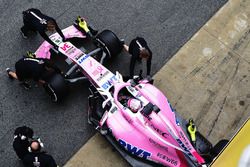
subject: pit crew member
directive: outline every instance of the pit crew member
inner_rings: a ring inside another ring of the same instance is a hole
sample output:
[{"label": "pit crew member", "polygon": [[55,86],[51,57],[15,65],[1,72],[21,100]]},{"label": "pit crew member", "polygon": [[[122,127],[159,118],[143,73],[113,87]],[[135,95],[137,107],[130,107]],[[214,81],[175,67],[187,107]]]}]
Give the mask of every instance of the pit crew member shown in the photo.
[{"label": "pit crew member", "polygon": [[129,66],[130,71],[129,73],[131,79],[134,75],[134,70],[136,61],[142,62],[141,61],[142,59],[146,59],[147,63],[147,76],[149,76],[150,75],[151,67],[152,53],[147,43],[144,38],[140,37],[136,37],[136,38],[132,40],[128,47],[125,43],[124,46],[125,51],[126,51],[132,55],[130,62],[130,68]]},{"label": "pit crew member", "polygon": [[38,31],[41,36],[48,42],[56,48],[58,48],[57,45],[52,42],[46,33],[46,31],[53,32],[56,30],[62,38],[64,42],[66,39],[58,25],[55,19],[44,14],[39,10],[34,8],[32,8],[25,11],[23,11],[23,21],[24,25],[21,28],[21,33],[24,38],[27,38],[28,32],[31,31]]},{"label": "pit crew member", "polygon": [[12,71],[10,68],[6,68],[7,73],[10,79],[15,79],[19,80],[24,87],[25,89],[29,89],[31,86],[25,81],[32,79],[35,81],[37,81],[40,85],[44,85],[46,82],[46,78],[50,72],[51,71],[53,70],[57,72],[59,72],[61,71],[57,68],[47,60],[36,58],[35,57],[34,53],[28,52],[27,51],[27,55],[18,60],[15,64],[15,67],[16,71]]},{"label": "pit crew member", "polygon": [[43,145],[40,140],[35,140],[31,141],[31,143],[29,149],[28,147],[29,153],[25,155],[23,159],[23,163],[25,166],[26,167],[57,167],[57,165],[53,157],[45,152],[46,151],[42,151]]},{"label": "pit crew member", "polygon": [[16,128],[14,133],[13,148],[17,155],[20,160],[23,160],[24,156],[28,153],[29,141],[33,136],[33,130],[30,128],[26,126],[23,126]]}]

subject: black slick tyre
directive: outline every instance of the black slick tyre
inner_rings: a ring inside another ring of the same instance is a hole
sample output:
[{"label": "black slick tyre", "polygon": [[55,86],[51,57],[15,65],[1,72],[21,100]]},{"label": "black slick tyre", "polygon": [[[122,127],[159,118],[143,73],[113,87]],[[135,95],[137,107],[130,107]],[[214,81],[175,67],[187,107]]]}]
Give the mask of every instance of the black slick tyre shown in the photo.
[{"label": "black slick tyre", "polygon": [[108,30],[104,30],[96,36],[96,39],[95,39],[98,46],[99,47],[101,47],[104,51],[110,58],[119,54],[122,50],[123,46],[120,40],[119,39],[112,31]]},{"label": "black slick tyre", "polygon": [[63,99],[64,99],[68,92],[68,86],[62,75],[55,73],[55,74],[51,76],[51,77],[47,79],[47,84],[44,85],[45,90],[48,94],[53,102],[59,102]]}]

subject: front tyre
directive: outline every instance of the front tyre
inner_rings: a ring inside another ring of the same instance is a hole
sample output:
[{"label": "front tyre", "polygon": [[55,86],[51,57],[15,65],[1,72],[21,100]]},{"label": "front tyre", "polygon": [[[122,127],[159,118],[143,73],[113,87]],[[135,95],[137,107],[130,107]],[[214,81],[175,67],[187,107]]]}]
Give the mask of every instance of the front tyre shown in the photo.
[{"label": "front tyre", "polygon": [[59,102],[66,97],[66,96],[68,92],[68,86],[62,75],[55,73],[47,80],[47,84],[44,85],[45,90],[50,97],[53,102]]},{"label": "front tyre", "polygon": [[104,51],[109,57],[110,58],[117,55],[121,52],[123,47],[122,43],[118,37],[112,31],[108,30],[105,30],[103,31],[97,35],[95,41],[96,39],[97,46],[102,48]]}]

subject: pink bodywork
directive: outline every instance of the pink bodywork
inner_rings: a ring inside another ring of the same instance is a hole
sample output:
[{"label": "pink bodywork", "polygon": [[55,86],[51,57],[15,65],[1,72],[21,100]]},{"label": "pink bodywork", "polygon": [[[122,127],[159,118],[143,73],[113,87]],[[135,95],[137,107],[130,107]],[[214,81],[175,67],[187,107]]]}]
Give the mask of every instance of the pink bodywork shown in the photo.
[{"label": "pink bodywork", "polygon": [[[54,47],[46,41],[45,40],[35,52],[37,58],[39,58],[50,59],[51,53],[50,54],[50,49]],[[70,26],[62,30],[63,33],[66,39],[75,37],[80,38],[86,38],[86,35],[81,32],[76,28],[72,25],[73,26]],[[55,39],[55,38],[61,42],[62,40],[62,39],[58,33],[56,33],[52,35],[51,34],[50,39]]]},{"label": "pink bodywork", "polygon": [[[196,151],[191,144],[177,121],[174,111],[171,108],[166,97],[164,96],[162,92],[152,85],[146,82],[142,82],[133,88],[129,82],[124,82],[116,75],[115,75],[89,55],[84,53],[69,42],[61,42],[59,45],[59,52],[71,59],[74,63],[78,64],[85,76],[89,78],[89,79],[99,92],[109,92],[110,87],[114,87],[114,92],[109,94],[112,98],[110,101],[114,107],[112,110],[104,114],[106,118],[103,120],[112,131],[112,133],[120,145],[133,154],[140,157],[171,167],[184,167],[188,166],[187,160],[184,156],[183,150],[187,153],[192,160],[198,164],[203,164],[205,161]],[[148,117],[143,116],[140,112],[134,113],[124,106],[117,100],[119,91],[124,88],[130,90],[134,96],[136,98],[142,101],[145,107],[149,102],[156,106],[161,110],[157,113],[153,111]],[[52,47],[45,41],[36,52],[37,56],[45,58],[49,58],[49,49]],[[72,33],[80,37],[86,37],[72,26],[62,32],[68,37],[72,37]]]},{"label": "pink bodywork", "polygon": [[[125,86],[130,86],[130,83],[114,84],[115,88],[114,97],[115,101],[119,108],[119,112],[116,113],[112,118],[107,120],[108,127],[111,127],[113,134],[120,143],[122,145],[128,149],[132,150],[133,149],[138,151],[143,150],[143,152],[138,156],[144,156],[143,158],[155,161],[168,166],[187,166],[187,162],[183,155],[184,153],[170,146],[167,142],[177,147],[181,148],[177,142],[172,136],[167,129],[167,124],[172,127],[172,133],[176,133],[176,134],[180,139],[190,153],[194,157],[193,160],[197,160],[201,165],[204,161],[202,157],[200,157],[187,138],[180,125],[176,120],[175,114],[172,110],[169,104],[167,99],[157,88],[150,84],[140,84],[141,89],[136,85],[138,92],[136,96],[139,100],[141,96],[142,97],[147,98],[145,99],[160,108],[160,112],[158,113],[153,112],[149,115],[150,119],[146,118],[140,112],[134,113],[128,109],[124,109],[123,105],[117,101],[118,96],[118,92]],[[132,152],[136,155],[135,151]]]}]

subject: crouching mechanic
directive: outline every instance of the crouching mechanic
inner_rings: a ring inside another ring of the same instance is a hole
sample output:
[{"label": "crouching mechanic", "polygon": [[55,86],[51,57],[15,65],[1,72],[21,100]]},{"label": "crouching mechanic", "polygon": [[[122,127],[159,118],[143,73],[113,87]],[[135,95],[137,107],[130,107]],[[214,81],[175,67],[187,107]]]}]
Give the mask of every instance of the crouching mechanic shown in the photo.
[{"label": "crouching mechanic", "polygon": [[48,42],[57,49],[58,47],[57,45],[52,42],[46,33],[46,31],[53,32],[56,30],[61,37],[62,37],[63,41],[66,41],[66,39],[64,35],[54,19],[44,14],[39,10],[37,9],[32,8],[25,11],[23,11],[23,22],[24,24],[22,28],[21,29],[21,33],[24,38],[27,38],[28,32],[31,31],[38,31],[41,36]]},{"label": "crouching mechanic", "polygon": [[28,148],[29,153],[25,155],[23,159],[23,163],[25,166],[26,167],[57,167],[57,165],[55,161],[52,156],[48,154],[44,151],[42,151],[43,145],[39,139],[37,140],[35,140],[31,141],[30,146]]},{"label": "crouching mechanic", "polygon": [[35,58],[35,56],[33,53],[29,52],[27,52],[27,56],[25,56],[20,59],[15,63],[15,67],[16,71],[12,71],[10,68],[6,68],[7,73],[10,79],[15,79],[19,80],[24,87],[25,89],[29,89],[31,86],[25,81],[32,79],[37,82],[41,85],[43,85],[46,83],[46,79],[51,71],[61,72],[58,68],[51,64],[48,60],[37,58]]},{"label": "crouching mechanic", "polygon": [[33,136],[33,130],[30,128],[26,126],[23,126],[16,128],[14,134],[13,146],[14,150],[15,151],[17,155],[20,160],[23,160],[24,156],[28,153],[29,141]]}]

